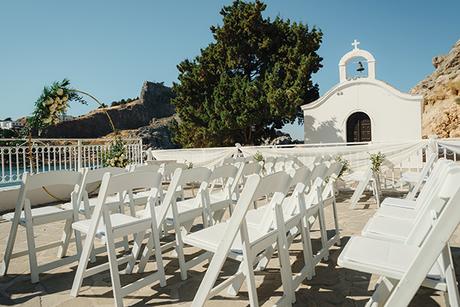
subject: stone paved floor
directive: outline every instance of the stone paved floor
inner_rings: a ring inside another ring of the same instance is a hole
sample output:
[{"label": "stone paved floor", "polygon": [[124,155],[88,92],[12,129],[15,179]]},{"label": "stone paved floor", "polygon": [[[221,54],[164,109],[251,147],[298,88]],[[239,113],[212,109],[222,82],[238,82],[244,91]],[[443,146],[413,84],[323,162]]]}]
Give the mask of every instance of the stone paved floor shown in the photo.
[{"label": "stone paved floor", "polygon": [[[76,298],[69,297],[69,293],[76,268],[76,263],[41,275],[39,284],[30,284],[27,258],[12,259],[8,276],[0,278],[0,305],[48,306],[113,306],[110,276],[108,271],[85,279],[80,296]],[[310,281],[305,281],[296,292],[297,306],[363,306],[371,294],[376,279],[368,275],[338,267],[336,261],[342,249],[334,247],[328,261],[316,266],[316,276]],[[125,305],[141,306],[190,305],[207,268],[206,264],[197,266],[190,271],[188,280],[180,281],[177,261],[171,251],[164,254],[167,278],[167,287],[161,288],[157,283],[133,293],[123,301]],[[341,225],[343,242],[345,244],[351,235],[359,233],[370,216],[375,212],[376,207],[373,198],[364,199],[360,208],[352,211],[348,207],[349,194],[341,193],[338,199],[339,216]],[[266,271],[256,273],[257,290],[260,303],[264,306],[270,306],[282,296],[281,280],[276,259],[273,259]],[[237,297],[231,297],[224,291],[208,302],[207,306],[248,306],[246,289],[244,285],[242,290]],[[442,294],[426,289],[420,289],[411,306],[445,306]],[[36,227],[37,245],[60,238],[63,223]],[[302,258],[300,242],[296,241],[290,249],[291,261],[294,271],[299,268]],[[0,219],[0,254],[3,254],[10,226],[9,222]],[[457,230],[452,238],[452,246],[455,262],[460,264],[460,231]],[[237,269],[237,262],[227,261],[220,277],[228,276]],[[15,250],[22,250],[26,248],[25,233],[24,229],[20,228]],[[46,261],[54,258],[56,250],[39,253],[39,261]],[[314,246],[319,246],[317,226],[315,224],[313,235]],[[122,277],[122,283],[139,278],[137,274]],[[190,255],[200,252],[192,248],[186,248],[186,254]],[[147,273],[156,267],[152,261],[147,268]],[[105,257],[99,256],[97,262],[105,262]],[[457,270],[457,278],[460,277],[460,270]],[[329,218],[331,212],[327,210]],[[71,252],[75,252],[72,246]]]}]

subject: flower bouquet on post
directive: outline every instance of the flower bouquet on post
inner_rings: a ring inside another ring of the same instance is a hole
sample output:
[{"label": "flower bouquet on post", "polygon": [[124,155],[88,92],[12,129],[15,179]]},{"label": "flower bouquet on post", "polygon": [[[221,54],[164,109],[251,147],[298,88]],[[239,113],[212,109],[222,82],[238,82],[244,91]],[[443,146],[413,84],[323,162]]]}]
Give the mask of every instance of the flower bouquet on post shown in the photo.
[{"label": "flower bouquet on post", "polygon": [[385,160],[385,155],[380,152],[372,154],[370,154],[371,169],[372,171],[375,183],[375,191],[377,199],[377,202],[380,203],[379,198],[380,200],[381,190],[381,180],[380,182],[381,167]]}]

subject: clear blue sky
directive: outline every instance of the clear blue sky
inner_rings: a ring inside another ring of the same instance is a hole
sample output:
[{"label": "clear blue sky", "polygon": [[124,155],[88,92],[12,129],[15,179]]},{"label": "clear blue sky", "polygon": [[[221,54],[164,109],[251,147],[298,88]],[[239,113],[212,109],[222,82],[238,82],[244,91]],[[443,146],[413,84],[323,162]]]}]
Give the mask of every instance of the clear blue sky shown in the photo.
[{"label": "clear blue sky", "polygon": [[[220,8],[232,1],[202,0],[198,1],[154,0],[120,1],[113,0],[43,1],[5,0],[0,2],[0,119],[9,116],[15,118],[31,113],[34,102],[44,85],[67,76],[75,87],[89,91],[108,103],[119,99],[138,96],[143,80],[162,81],[169,85],[178,78],[176,66],[182,59],[195,57],[212,39],[209,26],[221,23]],[[323,93],[338,82],[338,62],[341,56],[352,48],[350,44],[355,38],[361,41],[360,47],[373,53],[377,61],[377,78],[387,81],[403,91],[407,91],[419,81],[433,71],[431,60],[433,56],[448,52],[450,48],[460,37],[460,1],[379,1],[375,0],[343,1],[280,0],[267,2],[266,16],[279,16],[319,27],[324,33],[323,45],[320,50],[324,67],[314,78]],[[302,127],[287,127],[287,131],[297,138],[303,138]],[[93,105],[86,107],[74,105],[69,113],[75,115],[88,111]]]}]

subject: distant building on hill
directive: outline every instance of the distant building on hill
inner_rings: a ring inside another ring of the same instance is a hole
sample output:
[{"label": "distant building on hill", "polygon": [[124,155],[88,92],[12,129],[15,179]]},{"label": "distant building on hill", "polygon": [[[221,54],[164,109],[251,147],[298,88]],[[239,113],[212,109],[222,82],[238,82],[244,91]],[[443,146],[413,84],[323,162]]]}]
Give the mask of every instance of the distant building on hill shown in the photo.
[{"label": "distant building on hill", "polygon": [[358,48],[359,43],[355,40],[352,44],[354,48],[343,56],[339,63],[339,83],[314,102],[301,106],[304,113],[304,133],[305,143],[317,143],[389,141],[404,141],[421,139],[422,96],[403,93],[387,83],[376,79],[375,60],[372,54],[367,51]]},{"label": "distant building on hill", "polygon": [[14,121],[9,118],[8,119],[2,120],[0,120],[0,129],[15,130],[19,129],[23,127],[23,124],[19,121]]},{"label": "distant building on hill", "polygon": [[0,129],[11,129],[9,130],[13,129],[13,121],[9,120],[0,120]]},{"label": "distant building on hill", "polygon": [[63,114],[59,116],[59,120],[62,122],[73,120],[75,119],[75,117],[70,115],[64,114]]}]

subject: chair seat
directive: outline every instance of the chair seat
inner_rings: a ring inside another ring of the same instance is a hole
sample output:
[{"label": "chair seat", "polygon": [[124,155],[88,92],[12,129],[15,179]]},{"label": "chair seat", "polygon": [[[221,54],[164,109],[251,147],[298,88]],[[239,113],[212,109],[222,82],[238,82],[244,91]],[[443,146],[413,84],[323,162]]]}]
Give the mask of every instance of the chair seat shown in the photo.
[{"label": "chair seat", "polygon": [[[109,204],[113,203],[117,203],[119,202],[119,198],[118,195],[111,195],[106,198],[106,203],[110,203]],[[89,206],[90,208],[94,208],[96,206],[98,197],[91,197],[93,198],[89,198]],[[71,203],[66,203],[60,206],[62,207],[62,208],[67,210],[71,210],[74,208],[73,207]],[[84,201],[83,203],[83,200],[80,204],[79,211],[81,213],[85,213]]]},{"label": "chair seat", "polygon": [[420,172],[404,172],[401,177],[401,181],[409,183],[416,183],[420,180],[421,174]]},{"label": "chair seat", "polygon": [[386,197],[381,204],[381,207],[389,206],[396,207],[401,207],[409,209],[415,209],[417,205],[417,202],[413,200],[402,199],[400,198]]},{"label": "chair seat", "polygon": [[[182,215],[201,216],[202,212],[202,207],[196,204],[194,198],[190,198],[185,200],[176,202],[178,210],[178,215]],[[146,208],[137,212],[135,216],[142,217],[150,217],[150,210],[147,206]],[[170,209],[169,207],[166,217],[167,222],[172,222],[174,219],[171,207]],[[161,211],[161,206],[154,207],[156,217],[159,218]]]},{"label": "chair seat", "polygon": [[248,210],[245,217],[246,221],[247,224],[255,226],[260,225],[261,222],[264,215],[265,215],[266,211],[268,208],[268,206],[262,206],[260,207],[252,210]]},{"label": "chair seat", "polygon": [[[34,224],[46,223],[50,222],[59,221],[65,219],[72,218],[73,214],[73,210],[67,210],[54,206],[47,206],[43,207],[35,208],[31,209],[32,217]],[[14,218],[14,212],[3,215],[3,217],[6,220],[12,221]],[[25,224],[25,214],[22,210],[20,217],[19,223]]]},{"label": "chair seat", "polygon": [[386,240],[391,240],[399,242],[404,242],[409,235],[414,226],[413,221],[394,218],[383,216],[373,216],[367,223],[362,231],[362,235],[368,237],[376,238],[380,238]]},{"label": "chair seat", "polygon": [[[220,223],[196,232],[191,233],[185,236],[183,240],[187,244],[215,253],[222,239],[226,232],[229,223],[223,222],[225,223]],[[271,233],[261,233],[259,229],[251,225],[248,225],[248,230],[250,245],[253,245],[260,241],[266,237],[270,237]],[[243,250],[242,245],[240,234],[238,233],[232,245],[231,250],[234,253],[238,254],[242,254]]]},{"label": "chair seat", "polygon": [[[131,224],[133,224],[139,221],[139,219],[131,216],[119,213],[115,213],[110,215],[110,219],[113,229],[117,228]],[[72,228],[85,234],[87,234],[89,231],[91,223],[91,219],[85,219],[72,224]],[[96,233],[96,237],[100,239],[104,239],[106,232],[106,226],[101,220],[97,228]]]},{"label": "chair seat", "polygon": [[[227,193],[226,191],[220,190],[218,191],[214,191],[210,193],[209,192],[209,196],[211,203],[214,203],[224,201],[230,201],[228,198]],[[231,201],[236,202],[236,195],[234,194],[233,193]]]},{"label": "chair seat", "polygon": [[[362,272],[396,279],[400,279],[408,269],[411,263],[416,256],[419,249],[418,247],[401,243],[387,241],[357,236],[353,236],[347,243],[344,249],[338,259],[338,264],[342,267]],[[437,280],[441,278],[439,267],[435,264],[426,277]]]},{"label": "chair seat", "polygon": [[401,219],[406,220],[410,220],[410,221],[414,220],[419,212],[420,211],[404,207],[390,206],[383,206],[378,209],[375,215],[376,216],[385,216],[387,217]]}]

